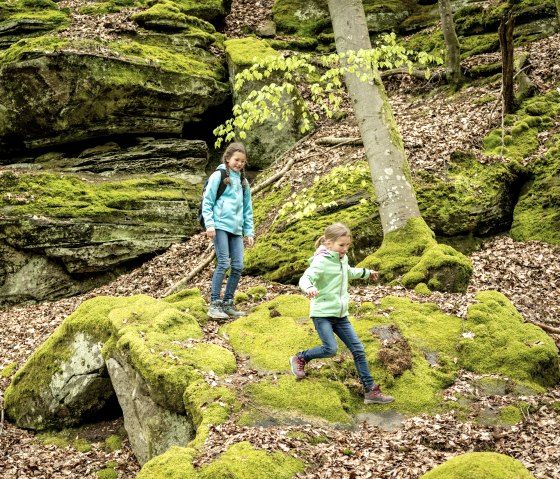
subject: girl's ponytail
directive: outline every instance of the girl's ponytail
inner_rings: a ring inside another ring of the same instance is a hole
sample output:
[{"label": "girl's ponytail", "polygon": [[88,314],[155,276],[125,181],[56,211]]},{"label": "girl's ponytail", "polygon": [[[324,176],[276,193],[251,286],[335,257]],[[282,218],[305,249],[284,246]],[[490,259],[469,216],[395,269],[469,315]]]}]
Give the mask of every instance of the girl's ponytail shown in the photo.
[{"label": "girl's ponytail", "polygon": [[315,248],[317,248],[325,243],[326,239],[324,235],[323,234],[315,243]]}]

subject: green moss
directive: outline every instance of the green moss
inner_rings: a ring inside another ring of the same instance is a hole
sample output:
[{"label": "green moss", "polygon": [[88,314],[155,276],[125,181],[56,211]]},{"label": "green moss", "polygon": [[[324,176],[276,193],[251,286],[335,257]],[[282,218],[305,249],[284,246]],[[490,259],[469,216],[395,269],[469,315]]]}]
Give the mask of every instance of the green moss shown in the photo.
[{"label": "green moss", "polygon": [[430,295],[431,293],[431,291],[428,286],[424,283],[420,282],[415,286],[414,290],[417,294],[424,295]]},{"label": "green moss", "polygon": [[[320,422],[327,421],[335,423],[348,424],[352,422],[351,416],[347,413],[351,399],[347,390],[339,382],[332,382],[321,378],[298,381],[291,376],[282,376],[277,380],[263,381],[247,386],[245,392],[254,403],[259,405],[256,414],[257,418],[263,412],[263,408],[269,408],[277,419],[282,417],[295,419],[303,417]],[[287,366],[288,355],[283,360]]]},{"label": "green moss", "polygon": [[17,369],[17,363],[13,362],[4,367],[0,372],[0,378],[10,378],[12,375]]},{"label": "green moss", "polygon": [[252,287],[247,290],[247,294],[252,298],[257,301],[261,299],[266,296],[267,292],[267,290],[265,286],[254,286],[256,287]]},{"label": "green moss", "polygon": [[303,2],[299,0],[276,0],[274,4],[272,12],[274,21],[277,26],[278,32],[291,34],[295,33],[300,36],[315,36],[322,31],[326,29],[330,29],[331,24],[326,1],[322,0],[314,0]]},{"label": "green moss", "polygon": [[514,425],[518,423],[523,419],[523,415],[521,409],[515,406],[511,405],[510,406],[506,406],[500,409],[499,414],[499,419],[502,424],[510,425]]},{"label": "green moss", "polygon": [[463,367],[476,373],[498,373],[511,379],[526,383],[538,391],[557,383],[560,379],[557,350],[553,340],[537,326],[526,323],[508,299],[502,293],[487,291],[476,294],[477,303],[471,305],[468,310],[464,328],[475,336],[463,338],[458,342],[461,349],[460,362]]},{"label": "green moss", "polygon": [[36,438],[42,443],[46,445],[54,445],[59,448],[73,447],[78,452],[86,453],[92,450],[92,444],[84,438],[78,437],[79,431],[73,428],[66,428],[59,431],[54,431],[42,432],[36,435]]},{"label": "green moss", "polygon": [[196,453],[195,449],[173,446],[164,453],[153,458],[145,464],[137,475],[135,479],[198,479],[199,477],[192,463]]},{"label": "green moss", "polygon": [[211,387],[203,380],[199,380],[191,383],[185,391],[183,398],[186,410],[192,418],[196,431],[195,437],[188,446],[198,450],[203,446],[208,436],[210,428],[224,423],[232,414],[238,412],[241,407],[240,403],[232,389],[225,387]]},{"label": "green moss", "polygon": [[202,371],[213,371],[219,375],[235,371],[236,367],[235,359],[230,351],[214,344],[202,341],[203,333],[196,319],[191,315],[180,311],[167,303],[146,297],[132,306],[112,310],[109,315],[116,343],[107,345],[104,351],[104,357],[111,356],[115,350],[120,354],[127,353],[129,361],[147,383],[155,401],[178,413],[184,413],[183,394],[189,383],[199,379]]},{"label": "green moss", "polygon": [[161,299],[163,301],[172,305],[180,311],[190,314],[196,318],[199,323],[203,323],[208,320],[206,303],[198,288],[194,288],[192,289],[186,289]]},{"label": "green moss", "polygon": [[317,179],[310,187],[290,196],[288,190],[281,191],[273,204],[266,199],[262,204],[259,196],[255,200],[256,217],[262,218],[266,215],[275,214],[275,220],[267,232],[259,236],[259,240],[253,248],[246,253],[245,268],[248,274],[261,275],[272,281],[295,283],[308,264],[308,258],[313,255],[315,242],[329,224],[339,221],[345,222],[353,232],[353,241],[349,256],[350,262],[354,264],[373,251],[376,245],[381,242],[382,232],[375,205],[372,204],[373,188],[367,164],[361,161],[347,166],[335,168],[327,175]]},{"label": "green moss", "polygon": [[118,479],[118,472],[113,468],[106,468],[97,472],[97,475],[98,479]]},{"label": "green moss", "polygon": [[522,190],[519,200],[515,208],[510,234],[515,240],[520,241],[540,240],[553,244],[560,245],[560,135],[555,135],[546,145],[549,151],[530,165],[531,179]]},{"label": "green moss", "polygon": [[462,37],[460,39],[460,50],[462,59],[481,54],[494,52],[499,50],[499,41],[497,33],[483,33],[475,35]]},{"label": "green moss", "polygon": [[51,53],[62,50],[65,47],[70,44],[69,40],[56,37],[40,36],[41,37],[20,40],[12,45],[8,48],[0,53],[0,64],[18,62],[24,59],[28,56],[38,53]]},{"label": "green moss", "polygon": [[[50,404],[52,397],[45,395],[45,391],[49,391],[49,385],[53,376],[60,371],[61,365],[73,355],[72,342],[76,334],[82,333],[95,342],[104,343],[110,338],[110,328],[108,320],[108,314],[113,308],[134,302],[136,298],[116,298],[100,296],[89,300],[81,304],[79,308],[60,325],[48,339],[34,352],[25,364],[14,376],[5,394],[4,401],[4,406],[9,417],[19,424],[23,421],[27,422],[28,418],[22,419],[28,411],[39,410],[45,410]],[[46,418],[40,417],[34,419],[32,424],[26,423],[26,427],[44,429],[54,426],[60,426],[59,418]],[[73,416],[62,420],[62,425],[66,419],[72,424],[80,415],[88,412],[81,411],[77,405]],[[92,405],[83,405],[87,407]]]},{"label": "green moss", "polygon": [[244,37],[244,38],[225,40],[224,45],[227,53],[231,59],[232,63],[239,67],[247,67],[259,62],[263,59],[271,56],[275,57],[279,55],[274,49],[270,47],[266,41],[260,40],[254,37]]},{"label": "green moss", "polygon": [[299,295],[287,295],[277,297],[272,301],[258,307],[249,315],[226,325],[224,329],[230,339],[230,343],[238,354],[250,354],[252,366],[264,370],[277,371],[286,369],[287,359],[296,352],[310,346],[309,337],[313,338],[314,328],[308,317],[309,303],[305,298]]},{"label": "green moss", "polygon": [[[43,215],[54,218],[87,218],[101,222],[126,218],[146,220],[142,208],[143,202],[154,201],[184,201],[188,198],[194,199],[196,192],[182,181],[165,177],[156,177],[149,179],[132,179],[102,182],[92,182],[75,175],[47,173],[30,174],[9,172],[0,174],[0,211],[7,216]],[[154,222],[159,222],[160,218],[154,217]]]},{"label": "green moss", "polygon": [[266,40],[271,47],[276,50],[287,50],[306,51],[315,50],[319,43],[318,39],[311,37],[295,37],[287,40],[283,40],[275,39]]},{"label": "green moss", "polygon": [[239,292],[235,294],[234,299],[235,304],[240,304],[245,303],[249,301],[249,295],[245,293],[241,292]]},{"label": "green moss", "polygon": [[437,243],[432,232],[422,218],[416,218],[408,221],[406,226],[385,236],[380,248],[361,262],[358,266],[377,270],[383,282],[391,282],[397,280],[402,274],[402,283],[409,288],[413,288],[420,282],[427,283],[432,290],[448,291],[453,292],[465,291],[472,272],[472,266],[467,257],[447,245],[442,245]]},{"label": "green moss", "polygon": [[[156,25],[162,25],[176,29],[195,28],[201,33],[212,34],[216,31],[212,24],[196,16],[196,4],[193,2],[188,2],[190,9],[184,2],[180,2],[169,0],[160,0],[147,9],[132,15],[131,18],[135,21],[143,25],[153,23]],[[199,12],[204,11],[204,4],[199,4]]]},{"label": "green moss", "polygon": [[483,140],[485,153],[504,156],[513,160],[521,161],[536,152],[539,145],[538,133],[553,128],[555,119],[560,115],[560,95],[555,90],[544,95],[531,98],[524,102],[514,114],[508,117],[507,127],[504,133],[504,143],[502,147],[502,129],[492,130]]},{"label": "green moss", "polygon": [[266,451],[254,449],[249,442],[243,441],[230,446],[228,450],[221,455],[217,460],[201,469],[199,475],[199,479],[222,479],[226,477],[233,479],[290,479],[296,474],[303,471],[305,467],[303,462],[287,454],[276,452],[271,453]]},{"label": "green moss", "polygon": [[106,449],[111,452],[117,451],[122,449],[123,447],[123,443],[121,435],[113,434],[111,435],[105,439],[104,444]]},{"label": "green moss", "polygon": [[524,467],[522,463],[512,458],[505,455],[491,452],[473,452],[457,456],[451,459],[425,474],[420,479],[534,479],[534,476]]}]

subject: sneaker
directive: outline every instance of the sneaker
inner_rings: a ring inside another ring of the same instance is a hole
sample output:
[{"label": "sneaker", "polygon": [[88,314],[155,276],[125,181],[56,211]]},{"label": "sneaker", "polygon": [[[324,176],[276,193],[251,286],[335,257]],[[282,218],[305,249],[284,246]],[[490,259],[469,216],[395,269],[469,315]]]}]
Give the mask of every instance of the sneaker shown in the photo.
[{"label": "sneaker", "polygon": [[385,404],[390,403],[394,401],[394,397],[382,394],[379,385],[374,385],[372,389],[364,394],[364,404]]},{"label": "sneaker", "polygon": [[291,357],[289,361],[291,368],[291,372],[295,375],[297,379],[301,379],[305,378],[305,373],[304,369],[306,362],[301,353],[297,353],[296,355]]},{"label": "sneaker", "polygon": [[230,301],[223,301],[221,310],[231,318],[236,318],[246,316],[246,313],[237,309],[234,305],[232,300],[228,300]]},{"label": "sneaker", "polygon": [[222,302],[220,301],[212,301],[208,309],[207,315],[211,318],[214,319],[229,319],[229,315],[225,313],[222,308]]}]

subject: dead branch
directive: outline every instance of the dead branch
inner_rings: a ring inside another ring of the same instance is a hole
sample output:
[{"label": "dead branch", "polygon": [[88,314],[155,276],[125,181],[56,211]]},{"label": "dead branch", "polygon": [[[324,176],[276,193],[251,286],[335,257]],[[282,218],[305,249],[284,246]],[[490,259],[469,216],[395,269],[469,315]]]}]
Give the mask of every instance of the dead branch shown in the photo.
[{"label": "dead branch", "polygon": [[[422,80],[426,80],[426,70],[414,69],[411,73],[408,68],[402,67],[404,68],[398,68],[387,70],[380,72],[381,79],[389,78],[395,76],[411,76]],[[445,80],[445,75],[438,71],[433,72],[429,78],[431,80]]]},{"label": "dead branch", "polygon": [[211,243],[204,253],[201,262],[186,276],[171,286],[164,292],[163,297],[168,296],[180,290],[184,287],[206,267],[213,260],[215,256],[215,252]]},{"label": "dead branch", "polygon": [[560,336],[560,328],[557,328],[538,321],[533,320],[531,322],[545,331],[552,334],[559,334]]},{"label": "dead branch", "polygon": [[316,140],[316,145],[327,146],[339,146],[343,145],[359,146],[363,146],[363,141],[361,138],[339,137],[335,137],[329,136],[331,137],[323,137]]}]

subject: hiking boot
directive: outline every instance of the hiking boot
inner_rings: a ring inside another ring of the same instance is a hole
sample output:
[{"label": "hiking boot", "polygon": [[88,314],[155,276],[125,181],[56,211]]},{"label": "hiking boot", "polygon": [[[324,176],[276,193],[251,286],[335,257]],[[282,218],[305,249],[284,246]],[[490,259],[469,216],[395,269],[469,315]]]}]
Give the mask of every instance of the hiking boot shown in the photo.
[{"label": "hiking boot", "polygon": [[295,375],[297,379],[302,379],[306,377],[304,369],[306,362],[301,353],[297,353],[296,355],[291,357],[289,361],[291,368],[291,372]]},{"label": "hiking boot", "polygon": [[229,319],[229,318],[228,314],[223,311],[222,306],[222,302],[220,301],[212,301],[208,309],[207,315],[211,318],[216,320],[223,319]]},{"label": "hiking boot", "polygon": [[385,404],[390,403],[394,401],[394,397],[382,394],[379,385],[374,385],[372,389],[364,394],[364,404]]},{"label": "hiking boot", "polygon": [[237,318],[241,317],[246,316],[246,313],[237,309],[234,305],[232,300],[228,300],[230,301],[223,301],[221,310],[231,318]]}]

